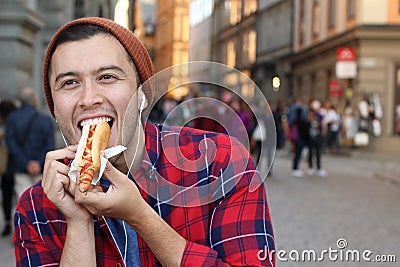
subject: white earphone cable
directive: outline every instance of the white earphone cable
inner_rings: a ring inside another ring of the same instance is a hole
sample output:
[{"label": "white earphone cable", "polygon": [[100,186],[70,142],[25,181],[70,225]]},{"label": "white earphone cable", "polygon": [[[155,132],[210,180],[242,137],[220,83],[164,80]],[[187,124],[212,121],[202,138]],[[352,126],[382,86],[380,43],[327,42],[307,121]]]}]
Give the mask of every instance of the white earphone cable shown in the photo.
[{"label": "white earphone cable", "polygon": [[140,136],[141,130],[140,128],[142,124],[141,125],[141,120],[142,112],[144,108],[145,102],[145,95],[143,95],[142,98],[142,100],[139,111],[138,124],[138,135],[135,152],[132,160],[130,165],[128,169],[128,173],[126,175],[128,176],[135,160],[138,150],[138,148],[140,140]]}]

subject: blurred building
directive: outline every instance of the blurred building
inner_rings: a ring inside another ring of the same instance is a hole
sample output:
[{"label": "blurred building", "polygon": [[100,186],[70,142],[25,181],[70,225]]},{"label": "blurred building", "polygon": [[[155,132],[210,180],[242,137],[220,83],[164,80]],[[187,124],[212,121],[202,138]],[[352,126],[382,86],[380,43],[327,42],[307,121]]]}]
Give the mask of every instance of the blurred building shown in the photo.
[{"label": "blurred building", "polygon": [[[207,1],[191,0],[191,23],[190,60],[211,60],[226,64],[239,70],[253,79],[269,101],[273,103],[280,99],[288,102],[296,98],[301,98],[306,102],[311,99],[317,99],[321,101],[329,100],[337,106],[339,111],[343,112],[346,104],[351,104],[354,116],[359,116],[358,103],[365,100],[373,106],[382,108],[382,116],[377,118],[383,131],[379,137],[371,136],[370,149],[385,151],[400,151],[400,143],[395,135],[396,107],[400,107],[400,58],[396,49],[400,43],[400,2],[396,0],[377,1],[371,0],[271,0],[265,1],[221,0]],[[243,88],[250,95],[253,88]],[[238,80],[233,77],[228,77],[237,84]],[[374,114],[371,110],[370,127]],[[213,8],[209,8],[209,2],[213,2]],[[192,13],[197,15],[192,19]]]},{"label": "blurred building", "polygon": [[[257,50],[256,61],[252,69],[252,76],[257,85],[263,92],[269,102],[274,103],[280,99],[287,100],[293,97],[292,74],[292,67],[289,58],[293,51],[292,46],[294,19],[294,13],[293,0],[272,0],[270,1],[259,1],[256,25],[257,39]],[[273,80],[278,81],[273,84]]]},{"label": "blurred building", "polygon": [[[167,1],[157,0],[157,21],[156,26],[157,30],[155,36],[155,59],[154,64],[156,72],[159,72],[165,70],[165,72],[170,71],[165,69],[178,64],[189,61],[189,10],[190,0],[171,0]],[[163,81],[163,83],[171,89],[170,93],[173,98],[178,99],[188,94],[188,88],[185,86],[178,86],[186,81],[187,73],[187,68],[181,67],[174,67],[170,76],[170,81]]]},{"label": "blurred building", "polygon": [[[222,63],[238,70],[255,82],[258,87],[264,94],[268,101],[276,102],[278,98],[288,99],[293,94],[291,65],[289,58],[293,51],[292,46],[294,19],[294,13],[293,0],[270,0],[266,1],[254,0],[191,0],[190,19],[191,23],[190,34],[190,60],[209,60]],[[243,83],[243,78],[233,73],[225,78],[230,87],[245,96],[254,96],[254,84]],[[275,77],[280,85],[274,87],[272,81]]]},{"label": "blurred building", "polygon": [[213,26],[213,20],[214,0],[190,0],[190,28],[189,51],[189,57],[190,61],[212,61],[212,53],[211,46],[212,48]]},{"label": "blurred building", "polygon": [[301,96],[305,99],[310,98],[316,98],[321,100],[330,99],[343,111],[345,100],[350,101],[354,112],[358,116],[358,103],[362,100],[366,100],[370,103],[379,98],[383,113],[383,117],[379,118],[382,128],[382,136],[372,138],[371,148],[375,150],[390,151],[400,151],[400,141],[394,136],[395,118],[395,107],[400,104],[400,54],[396,51],[400,44],[400,3],[396,0],[379,1],[367,0],[294,0],[294,17],[293,54],[289,59],[292,68],[293,88],[295,96]]},{"label": "blurred building", "polygon": [[158,0],[157,5],[157,14],[156,51],[155,67],[156,71],[159,71],[169,67],[189,60],[188,55],[189,33],[189,0],[174,0],[166,1]]},{"label": "blurred building", "polygon": [[37,11],[37,5],[33,1],[29,2],[29,6],[21,1],[11,0],[1,0],[0,3],[0,71],[3,77],[0,86],[0,98],[7,98],[14,99],[17,93],[17,90],[24,86],[32,84],[33,80],[35,53],[37,50],[37,42],[38,32],[45,27],[45,17],[41,13]]},{"label": "blurred building", "polygon": [[137,37],[141,40],[147,49],[153,61],[155,60],[155,37],[157,17],[157,5],[156,0],[136,0],[134,4],[133,16],[132,14],[134,25],[133,23],[132,28]]},{"label": "blurred building", "polygon": [[50,40],[53,35],[58,28],[70,20],[81,17],[94,16],[106,17],[112,19],[128,28],[133,29],[134,25],[135,0],[18,0],[0,0],[0,46],[2,53],[0,53],[0,68],[3,78],[0,84],[0,98],[6,98],[15,99],[19,89],[25,86],[33,86],[37,93],[40,99],[39,108],[46,110],[46,105],[42,90],[43,86],[42,75],[42,66],[45,51]]},{"label": "blurred building", "polygon": [[[0,0],[0,67],[3,77],[0,87],[0,98],[14,98],[19,88],[32,84],[38,92],[42,96],[42,62],[47,45],[51,37],[58,28],[69,20],[85,16],[98,16],[110,18],[133,30],[146,45],[154,62],[156,71],[161,71],[174,65],[195,60],[220,62],[239,70],[254,81],[271,104],[280,99],[287,101],[294,98],[332,100],[342,112],[346,101],[350,103],[357,117],[357,105],[361,100],[374,101],[379,98],[382,109],[382,116],[378,118],[382,128],[381,136],[373,137],[370,148],[375,150],[400,151],[400,143],[394,133],[396,107],[400,107],[400,55],[396,52],[400,42],[400,2],[396,0],[375,1],[371,0],[160,0]],[[226,75],[226,79],[234,86],[239,84],[242,95],[252,96],[254,90],[254,84],[241,84],[236,75]],[[171,88],[185,80],[187,69],[177,67],[168,83]],[[177,98],[188,93],[190,89],[184,86],[173,96]],[[45,101],[43,96],[40,105],[45,110]]]},{"label": "blurred building", "polygon": [[[258,5],[257,0],[224,0],[218,1],[216,0],[214,4],[213,23],[213,31],[211,51],[211,57],[213,61],[222,63],[239,70],[250,79],[252,75],[251,70],[256,60],[256,45],[257,41],[256,20],[256,13],[258,9]],[[237,77],[237,74],[233,73],[230,75],[228,74],[226,78],[227,83],[232,89],[236,90],[246,97],[252,97],[254,94],[254,84],[243,81],[243,77]],[[234,88],[238,86],[241,88]]]}]

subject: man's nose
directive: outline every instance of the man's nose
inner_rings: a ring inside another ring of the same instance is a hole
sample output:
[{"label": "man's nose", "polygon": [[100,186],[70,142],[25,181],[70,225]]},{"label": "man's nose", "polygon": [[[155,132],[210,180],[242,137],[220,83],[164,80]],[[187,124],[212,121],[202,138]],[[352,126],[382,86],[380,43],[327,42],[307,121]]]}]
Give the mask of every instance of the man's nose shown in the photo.
[{"label": "man's nose", "polygon": [[101,93],[100,92],[99,88],[97,88],[95,83],[93,82],[84,82],[81,95],[80,97],[79,104],[83,107],[90,107],[98,105],[102,103],[103,103],[103,97]]}]

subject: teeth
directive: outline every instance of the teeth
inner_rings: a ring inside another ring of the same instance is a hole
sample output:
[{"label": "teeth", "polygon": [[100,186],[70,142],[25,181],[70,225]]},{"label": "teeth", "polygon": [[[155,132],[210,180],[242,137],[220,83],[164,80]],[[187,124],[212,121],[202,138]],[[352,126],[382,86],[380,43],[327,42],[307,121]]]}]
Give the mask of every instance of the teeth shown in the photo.
[{"label": "teeth", "polygon": [[86,125],[95,125],[103,122],[107,122],[111,121],[111,118],[107,117],[99,117],[101,118],[97,118],[85,120],[80,123],[80,124],[82,127]]}]

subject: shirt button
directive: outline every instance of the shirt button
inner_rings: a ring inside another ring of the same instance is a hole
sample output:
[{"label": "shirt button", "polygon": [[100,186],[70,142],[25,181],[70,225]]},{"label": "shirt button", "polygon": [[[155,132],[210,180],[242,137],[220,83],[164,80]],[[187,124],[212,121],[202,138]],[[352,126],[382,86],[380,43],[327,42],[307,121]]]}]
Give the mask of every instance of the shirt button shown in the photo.
[{"label": "shirt button", "polygon": [[121,265],[118,261],[118,263],[116,263],[116,267],[121,267]]}]

